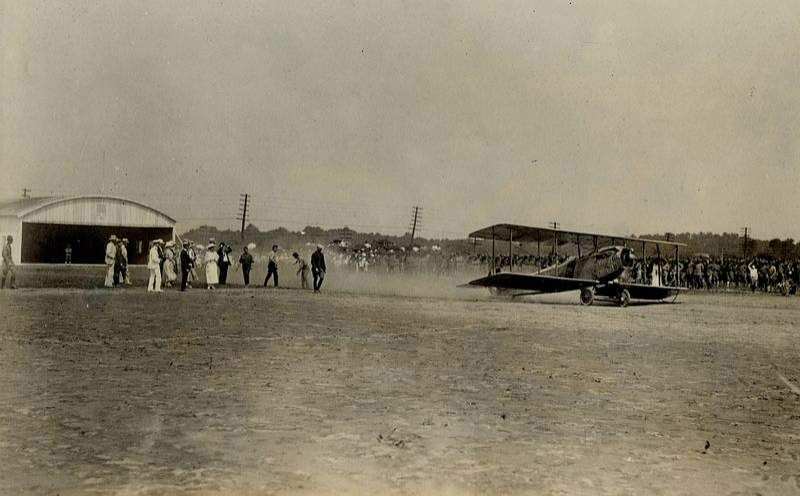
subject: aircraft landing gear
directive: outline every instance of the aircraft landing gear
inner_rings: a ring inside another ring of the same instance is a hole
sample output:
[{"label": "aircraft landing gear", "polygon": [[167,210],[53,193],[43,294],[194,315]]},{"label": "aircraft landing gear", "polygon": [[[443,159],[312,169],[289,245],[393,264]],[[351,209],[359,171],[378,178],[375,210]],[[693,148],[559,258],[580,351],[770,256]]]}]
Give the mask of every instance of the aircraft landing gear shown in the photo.
[{"label": "aircraft landing gear", "polygon": [[489,287],[489,292],[491,296],[499,298],[514,299],[514,291],[505,288],[493,287]]},{"label": "aircraft landing gear", "polygon": [[580,295],[580,301],[581,305],[588,306],[592,304],[594,300],[594,288],[582,288]]},{"label": "aircraft landing gear", "polygon": [[630,302],[630,294],[628,290],[626,289],[622,289],[619,294],[617,302],[620,307],[627,307]]}]

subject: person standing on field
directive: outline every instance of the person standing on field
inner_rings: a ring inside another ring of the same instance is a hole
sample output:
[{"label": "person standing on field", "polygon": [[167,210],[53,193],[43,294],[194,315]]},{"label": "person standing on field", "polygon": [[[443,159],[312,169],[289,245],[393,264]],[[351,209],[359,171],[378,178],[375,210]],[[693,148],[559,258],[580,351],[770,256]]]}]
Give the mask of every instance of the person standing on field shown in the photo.
[{"label": "person standing on field", "polygon": [[123,238],[120,244],[119,249],[121,250],[123,263],[122,272],[122,283],[129,286],[131,285],[128,266],[128,253],[127,248],[129,241],[127,238]]},{"label": "person standing on field", "polygon": [[190,246],[188,242],[184,242],[183,247],[180,253],[181,284],[181,291],[185,291],[187,286],[188,277],[192,269],[193,263],[190,256],[189,251]]},{"label": "person standing on field", "polygon": [[0,288],[1,289],[5,288],[7,277],[9,280],[9,289],[16,289],[15,282],[15,265],[13,259],[12,247],[13,239],[12,235],[8,235],[2,250],[2,258],[0,270],[1,271]]},{"label": "person standing on field", "polygon": [[218,251],[217,252],[218,257],[219,279],[219,285],[226,285],[229,266],[231,265],[229,254],[231,251],[230,247],[224,242],[220,242]]},{"label": "person standing on field", "polygon": [[115,287],[123,284],[124,280],[125,267],[122,249],[122,240],[118,239],[115,245],[116,251],[115,258],[114,281],[114,285]]},{"label": "person standing on field", "polygon": [[249,286],[250,278],[250,273],[253,263],[253,258],[249,251],[247,246],[242,248],[242,253],[239,259],[239,263],[242,269],[242,273],[245,287]]},{"label": "person standing on field", "polygon": [[308,289],[308,264],[303,258],[302,259],[296,251],[292,255],[295,260],[295,264],[299,266],[297,273],[300,279],[301,289]]},{"label": "person standing on field", "polygon": [[264,282],[264,287],[266,287],[271,277],[274,276],[274,286],[278,287],[277,253],[278,247],[279,246],[274,244],[268,258],[268,270],[267,275]]},{"label": "person standing on field", "polygon": [[197,254],[195,249],[195,245],[193,241],[189,241],[188,253],[191,263],[187,284],[190,289],[192,286],[192,282],[198,279],[197,272],[196,274],[195,268],[197,264]]},{"label": "person standing on field", "polygon": [[112,233],[105,248],[105,253],[106,275],[104,285],[108,288],[112,288],[114,285],[117,249],[116,245],[117,237]]},{"label": "person standing on field", "polygon": [[324,256],[322,252],[323,246],[318,244],[316,250],[311,257],[311,266],[313,279],[314,291],[316,294],[320,291],[326,272],[326,268]]},{"label": "person standing on field", "polygon": [[171,240],[166,242],[163,254],[164,259],[163,266],[163,276],[165,280],[165,287],[171,288],[177,279],[175,246],[175,242]]},{"label": "person standing on field", "polygon": [[204,257],[204,261],[206,280],[207,289],[211,290],[215,288],[215,285],[219,284],[219,275],[218,256],[215,245],[212,241],[207,247]]},{"label": "person standing on field", "polygon": [[148,287],[147,292],[161,292],[161,253],[159,249],[159,244],[158,240],[150,242],[150,248],[148,254],[148,265],[149,274]]},{"label": "person standing on field", "polygon": [[758,287],[759,274],[757,269],[755,265],[755,259],[748,264],[748,268],[750,281],[751,292],[755,292]]}]

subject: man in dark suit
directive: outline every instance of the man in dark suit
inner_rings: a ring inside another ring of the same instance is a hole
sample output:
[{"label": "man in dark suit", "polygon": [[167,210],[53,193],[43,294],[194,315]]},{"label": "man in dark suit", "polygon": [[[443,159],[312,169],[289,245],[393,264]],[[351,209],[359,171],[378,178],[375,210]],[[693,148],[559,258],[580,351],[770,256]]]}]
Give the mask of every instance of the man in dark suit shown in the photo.
[{"label": "man in dark suit", "polygon": [[231,249],[228,245],[221,241],[217,252],[218,256],[219,276],[219,285],[225,285],[227,278],[228,268],[231,264],[229,255],[231,251]]},{"label": "man in dark suit", "polygon": [[249,277],[253,263],[253,258],[249,251],[247,246],[242,248],[242,253],[239,260],[239,263],[242,269],[242,273],[244,281],[245,287],[249,286],[250,281]]},{"label": "man in dark suit", "polygon": [[312,271],[314,292],[318,294],[325,276],[326,268],[324,256],[322,252],[322,246],[317,244],[317,248],[311,257],[311,265]]},{"label": "man in dark suit", "polygon": [[187,286],[188,277],[193,268],[193,262],[189,250],[190,246],[188,242],[184,242],[183,247],[180,253],[181,281],[181,291],[185,291]]}]

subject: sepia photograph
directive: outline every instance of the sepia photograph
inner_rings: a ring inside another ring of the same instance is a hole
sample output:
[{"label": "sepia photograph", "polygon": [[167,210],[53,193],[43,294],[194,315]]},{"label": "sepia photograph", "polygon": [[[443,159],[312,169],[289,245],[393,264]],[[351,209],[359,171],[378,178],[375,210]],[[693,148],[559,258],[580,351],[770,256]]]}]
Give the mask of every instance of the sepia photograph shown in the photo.
[{"label": "sepia photograph", "polygon": [[783,0],[434,1],[112,0],[0,0],[0,496],[608,495],[800,495],[800,108],[800,3]]}]

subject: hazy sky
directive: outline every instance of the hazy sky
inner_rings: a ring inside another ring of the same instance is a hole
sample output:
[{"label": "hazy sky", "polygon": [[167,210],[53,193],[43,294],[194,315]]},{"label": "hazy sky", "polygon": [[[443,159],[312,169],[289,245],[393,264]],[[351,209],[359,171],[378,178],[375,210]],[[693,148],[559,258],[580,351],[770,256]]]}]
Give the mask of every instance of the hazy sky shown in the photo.
[{"label": "hazy sky", "polygon": [[17,195],[27,186],[37,195],[54,193],[105,193],[142,200],[166,210],[185,224],[233,225],[240,192],[252,193],[254,223],[260,227],[347,224],[365,230],[402,231],[415,204],[424,206],[423,234],[456,236],[498,220],[542,225],[556,218],[564,227],[626,233],[699,230],[734,231],[748,224],[756,237],[800,236],[800,2],[757,0],[493,2],[263,1],[78,1],[0,0],[2,24],[0,194]]}]

